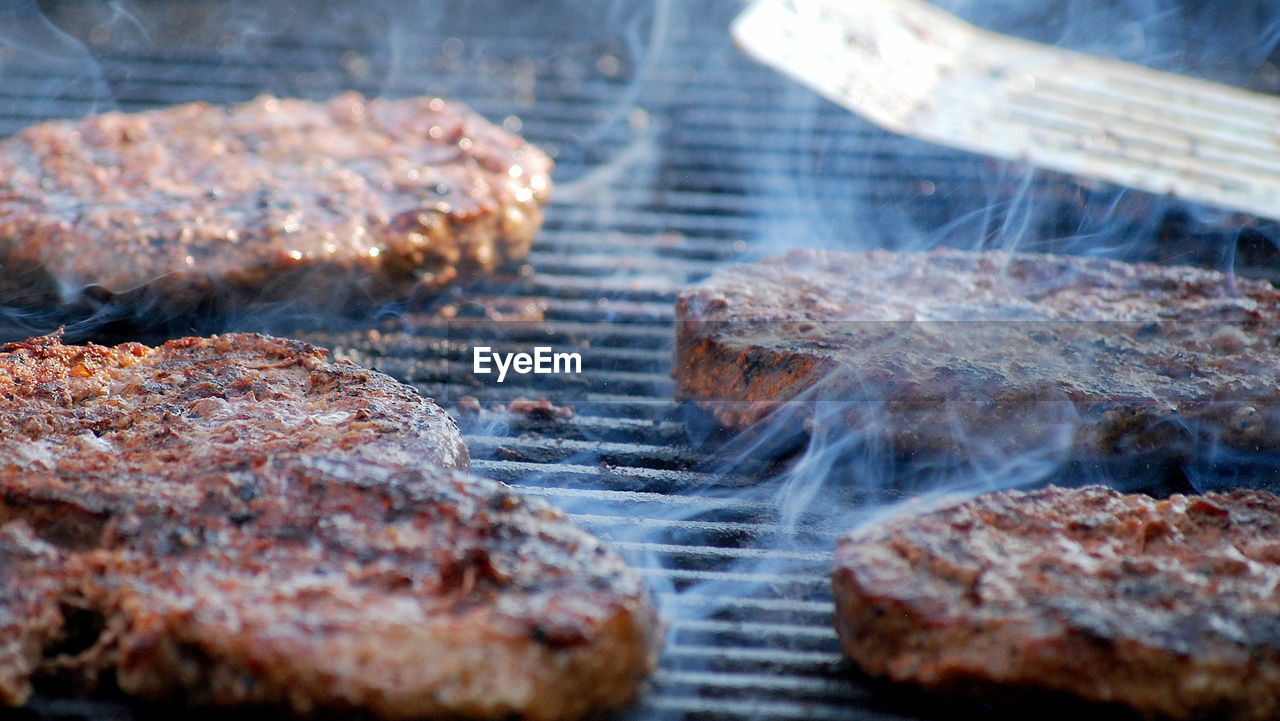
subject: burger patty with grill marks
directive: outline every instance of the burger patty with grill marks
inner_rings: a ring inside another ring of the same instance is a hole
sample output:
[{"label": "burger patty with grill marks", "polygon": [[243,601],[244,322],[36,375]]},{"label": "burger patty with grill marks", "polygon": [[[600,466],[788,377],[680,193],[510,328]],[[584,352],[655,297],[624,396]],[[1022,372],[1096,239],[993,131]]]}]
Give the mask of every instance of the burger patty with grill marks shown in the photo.
[{"label": "burger patty with grill marks", "polygon": [[327,359],[323,351],[303,343],[252,334],[180,339],[161,346],[68,346],[51,336],[9,345],[0,357],[0,650],[0,702],[22,705],[34,677],[55,676],[86,686],[111,677],[125,693],[149,699],[213,705],[272,705],[300,715],[316,710],[364,710],[379,718],[488,718],[573,719],[628,703],[654,665],[657,624],[647,591],[621,560],[559,512],[495,482],[464,475],[468,455],[452,422],[435,404],[384,375]]},{"label": "burger patty with grill marks", "polygon": [[1158,499],[1096,487],[991,493],[947,509],[893,520],[841,538],[835,560],[836,626],[845,651],[870,674],[943,692],[990,690],[992,686],[1070,693],[1091,701],[1124,704],[1150,716],[1184,719],[1210,718],[1261,721],[1280,714],[1280,497],[1258,490]]},{"label": "burger patty with grill marks", "polygon": [[915,253],[798,251],[768,260],[726,268],[679,294],[675,375],[678,396],[713,412],[721,425],[746,428],[793,400],[822,401],[805,407],[839,414],[839,423],[891,442],[901,455],[965,456],[994,444],[1004,450],[1058,448],[1080,458],[1120,458],[1158,453],[1173,458],[1220,446],[1247,452],[1280,450],[1280,366],[1272,359],[1280,337],[1280,294],[1271,284],[1197,268],[1126,263],[1081,257],[942,249]]},{"label": "burger patty with grill marks", "polygon": [[527,254],[549,193],[551,161],[544,153],[458,104],[432,98],[368,99],[350,92],[324,102],[265,97],[229,107],[195,103],[136,113],[110,113],[37,124],[0,142],[0,299],[21,303],[159,302],[167,311],[200,305],[233,306],[259,300],[301,300],[336,308],[433,292],[456,280],[485,273]]}]

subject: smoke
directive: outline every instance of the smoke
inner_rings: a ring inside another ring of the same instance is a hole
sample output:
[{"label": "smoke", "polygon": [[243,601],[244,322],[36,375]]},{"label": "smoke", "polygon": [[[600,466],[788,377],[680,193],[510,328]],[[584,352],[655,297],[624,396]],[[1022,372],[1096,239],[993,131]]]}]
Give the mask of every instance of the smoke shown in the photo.
[{"label": "smoke", "polygon": [[110,108],[113,104],[112,97],[96,60],[83,44],[52,23],[33,0],[17,0],[0,8],[0,28],[21,29],[17,32],[0,30],[0,74],[10,83],[20,83],[32,100],[2,114],[14,118],[9,128],[0,128],[0,132],[11,132],[29,116],[31,122],[49,116],[75,116]]},{"label": "smoke", "polygon": [[[117,93],[134,109],[180,100],[238,101],[265,91],[322,98],[341,86],[389,96],[435,95],[466,100],[491,119],[540,143],[561,162],[550,223],[583,231],[589,240],[543,252],[546,265],[629,241],[621,232],[673,234],[685,215],[696,215],[706,251],[654,242],[651,254],[657,260],[681,252],[722,259],[737,239],[757,258],[795,247],[926,249],[941,246],[1051,251],[1126,259],[1182,259],[1230,270],[1249,259],[1244,240],[1264,259],[1275,236],[1269,226],[1166,199],[1089,183],[900,138],[858,121],[793,82],[774,82],[724,42],[702,43],[689,36],[707,28],[699,3],[560,3],[434,2],[332,4],[217,2],[194,4],[104,3],[83,20],[21,0],[0,14],[0,46],[5,82],[22,82],[43,102],[4,113],[7,132],[44,117],[72,117],[116,107]],[[947,432],[968,451],[963,458],[901,458],[885,398],[864,387],[855,369],[843,369],[744,433],[728,435],[691,407],[673,439],[716,451],[706,465],[682,475],[677,495],[647,477],[610,476],[598,443],[627,440],[626,429],[591,432],[582,451],[563,453],[555,467],[512,464],[511,476],[610,534],[610,540],[648,574],[670,620],[730,619],[763,607],[778,615],[826,613],[825,591],[795,580],[823,570],[838,533],[891,516],[952,503],[985,491],[1061,482],[1141,486],[1150,473],[1071,463],[1071,437],[1080,422],[1075,405],[1056,397],[1028,407],[1024,423],[1046,430],[1034,447],[1010,447],[984,430],[977,400],[953,399]],[[952,0],[938,4],[988,28],[1071,48],[1264,90],[1280,88],[1280,75],[1269,62],[1280,34],[1280,3],[1071,0],[1064,2]],[[169,81],[136,64],[109,65],[99,55],[162,48],[204,73],[180,98],[147,90]],[[277,330],[309,326],[345,332],[331,315],[260,302],[221,320],[229,327]],[[1208,440],[1186,473],[1202,489],[1238,484],[1249,470],[1229,449]],[[716,533],[743,542],[705,551],[736,559],[730,572],[712,580],[669,551]],[[544,428],[491,410],[486,397],[467,430],[487,442]],[[11,310],[0,318],[0,336],[21,337],[54,321],[31,311]],[[586,486],[602,477],[635,494],[614,505]],[[637,287],[664,290],[692,279],[680,275],[649,282],[665,268],[655,264]],[[96,313],[69,328],[69,338],[101,332],[105,319]],[[622,311],[599,304],[601,336]],[[740,214],[697,215],[702,206],[722,208],[725,195]],[[412,338],[424,356],[439,352],[426,337]],[[374,314],[396,319],[404,309],[388,305]],[[662,352],[663,341],[642,340],[645,351]],[[288,45],[301,32],[313,49]],[[573,89],[571,102],[547,89]],[[188,323],[172,332],[208,332]],[[375,366],[381,359],[372,354],[354,359]],[[664,568],[670,556],[686,565]]]},{"label": "smoke", "polygon": [[[815,244],[827,247],[920,249],[944,245],[963,248],[998,248],[1073,253],[1127,260],[1178,261],[1208,265],[1232,272],[1240,258],[1227,251],[1243,243],[1275,262],[1276,224],[1164,198],[954,151],[884,133],[869,124],[857,134],[834,134],[827,130],[846,111],[802,91],[779,101],[796,119],[785,132],[796,147],[812,150],[786,158],[787,165],[761,167],[771,196],[786,178],[811,179],[793,186],[796,195],[777,212],[763,213],[762,252]],[[1276,90],[1277,2],[1196,3],[1165,0],[1073,0],[1051,3],[951,0],[937,4],[984,28],[1076,50],[1260,90]],[[1238,269],[1247,274],[1261,274],[1256,262]],[[805,211],[790,213],[793,204]]]},{"label": "smoke", "polygon": [[1226,83],[1268,89],[1262,70],[1280,40],[1280,5],[1272,0],[1247,0],[1243,2],[1189,2],[1174,0],[1069,0],[1053,3],[1031,3],[1018,0],[940,0],[936,4],[974,23],[999,32],[1102,56],[1113,57],[1163,70],[1187,74]]},{"label": "smoke", "polygon": [[[1119,459],[1080,459],[1074,439],[1088,421],[1069,397],[1051,395],[1021,408],[1020,425],[1039,431],[1036,443],[1015,443],[1007,428],[990,425],[990,402],[956,396],[930,409],[962,455],[904,454],[901,427],[885,394],[870,386],[858,367],[848,366],[820,379],[799,397],[720,445],[709,471],[714,478],[756,479],[751,487],[711,484],[702,492],[708,497],[760,503],[771,509],[775,532],[747,543],[751,550],[731,569],[737,581],[710,581],[682,591],[694,597],[720,599],[719,603],[674,605],[671,612],[703,619],[733,619],[738,613],[730,599],[743,596],[742,578],[762,579],[746,595],[800,602],[815,597],[781,590],[775,579],[813,571],[815,560],[828,558],[837,536],[860,526],[956,503],[985,492],[1037,486],[1101,483],[1127,491],[1206,490],[1275,483],[1274,458],[1235,450],[1202,423],[1170,420],[1158,432],[1190,442],[1185,462],[1133,450]],[[1276,228],[1271,224],[1185,203],[932,146],[846,121],[844,110],[794,86],[758,102],[785,109],[788,123],[777,131],[777,143],[793,152],[772,155],[763,147],[742,189],[758,204],[760,222],[750,245],[752,257],[771,256],[792,248],[924,250],[941,246],[1050,252],[1128,260],[1182,261],[1234,272],[1265,274],[1259,258],[1275,260]],[[1259,90],[1277,90],[1273,58],[1280,35],[1280,3],[1198,3],[1163,0],[1070,0],[1063,2],[939,0],[939,5],[982,27],[1051,44]],[[695,444],[715,443],[715,420],[688,409]],[[744,111],[727,119],[748,134],[760,116]],[[1105,371],[1080,367],[1077,378],[1109,382]],[[1120,339],[1127,332],[1118,327],[1107,332]]]},{"label": "smoke", "polygon": [[[534,137],[553,156],[564,161],[557,176],[557,194],[572,211],[590,215],[595,228],[612,228],[626,221],[620,208],[634,201],[632,190],[656,185],[664,125],[651,119],[648,109],[664,102],[670,79],[653,75],[669,58],[669,38],[685,30],[692,9],[668,2],[642,5],[609,3],[583,8],[569,2],[519,6],[503,2],[376,2],[359,4],[258,3],[225,0],[195,5],[114,1],[39,7],[32,1],[9,11],[15,20],[3,27],[38,27],[43,31],[23,38],[0,29],[0,40],[11,47],[1,57],[42,69],[47,80],[30,94],[43,100],[21,104],[27,119],[14,120],[8,131],[48,117],[74,117],[117,107],[117,95],[130,111],[185,101],[237,102],[265,92],[323,99],[344,88],[393,97],[425,95],[462,99],[505,128]],[[163,307],[144,307],[133,322],[174,327],[281,327],[277,320],[295,311],[289,304],[273,301],[284,293],[265,292],[248,313],[237,311],[218,325],[203,308],[193,318],[175,317]],[[542,83],[585,87],[594,97],[591,107],[550,108],[560,121],[550,126],[526,122],[520,111],[539,105],[535,114],[543,115]],[[70,316],[52,314],[41,322],[29,309],[14,310],[13,335],[70,323],[85,327],[125,313],[89,303],[89,310]],[[546,41],[567,18],[562,45]],[[160,69],[134,58],[161,57],[168,62]],[[82,287],[58,287],[63,297],[79,297]],[[333,300],[316,313],[340,312],[342,301]],[[76,102],[58,106],[64,96]]]}]

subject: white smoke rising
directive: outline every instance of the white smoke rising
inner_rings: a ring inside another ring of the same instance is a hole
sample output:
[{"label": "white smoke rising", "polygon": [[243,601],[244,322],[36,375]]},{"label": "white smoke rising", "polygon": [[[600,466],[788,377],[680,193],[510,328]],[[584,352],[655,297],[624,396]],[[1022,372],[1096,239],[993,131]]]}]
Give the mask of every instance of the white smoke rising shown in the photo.
[{"label": "white smoke rising", "polygon": [[104,79],[98,62],[84,44],[51,22],[34,0],[17,0],[0,7],[0,73],[7,83],[21,83],[32,101],[19,108],[11,108],[9,114],[19,111],[32,115],[32,121],[48,116],[72,117],[115,107],[112,95]]},{"label": "white smoke rising", "polygon": [[[760,222],[751,244],[753,256],[771,256],[796,247],[917,250],[938,247],[1047,251],[1128,260],[1171,259],[1161,237],[1184,226],[1201,227],[1203,245],[1182,259],[1234,271],[1237,235],[1244,233],[1238,216],[1131,191],[1072,180],[1016,164],[976,157],[893,136],[870,125],[851,135],[827,132],[847,112],[798,87],[780,97],[787,121],[776,133],[787,154],[761,153],[745,190],[759,202]],[[760,502],[773,509],[774,533],[749,544],[759,555],[745,555],[733,570],[739,578],[759,578],[749,595],[776,601],[812,602],[813,596],[787,590],[779,580],[828,559],[838,534],[903,513],[917,513],[963,501],[984,492],[1054,483],[1073,485],[1101,483],[1125,490],[1155,489],[1180,472],[1200,490],[1254,482],[1270,469],[1247,463],[1209,437],[1199,440],[1190,465],[1173,471],[1159,460],[1134,459],[1134,463],[1082,462],[1071,457],[1071,440],[1082,419],[1069,399],[1050,399],[1028,407],[1024,424],[1044,430],[1040,445],[1013,449],[981,428],[981,418],[954,402],[952,434],[967,453],[964,459],[903,458],[883,432],[887,416],[881,399],[857,396],[857,370],[847,369],[845,378],[825,378],[802,397],[721,446],[713,476],[759,479],[757,486],[706,488],[708,497]],[[1204,3],[1163,0],[1070,0],[1053,4],[1026,0],[936,0],[939,5],[982,27],[1051,44],[1259,90],[1280,91],[1273,59],[1280,36],[1280,2]],[[681,590],[692,597],[718,601],[669,606],[670,612],[697,619],[734,617],[733,594],[742,594],[742,583],[713,581]],[[747,128],[760,121],[760,115],[745,109],[729,119]],[[1275,230],[1253,226],[1248,229],[1275,244]],[[850,426],[844,415],[856,403],[862,422]],[[1187,428],[1187,438],[1203,431]]]}]

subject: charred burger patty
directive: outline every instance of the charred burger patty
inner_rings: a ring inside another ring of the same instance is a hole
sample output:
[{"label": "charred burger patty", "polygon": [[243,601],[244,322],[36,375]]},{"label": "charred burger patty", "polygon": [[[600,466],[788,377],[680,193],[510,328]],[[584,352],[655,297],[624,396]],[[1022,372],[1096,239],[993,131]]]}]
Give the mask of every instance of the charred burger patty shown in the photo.
[{"label": "charred burger patty", "polygon": [[923,452],[964,455],[985,442],[1009,448],[1038,448],[1057,444],[1080,457],[1116,457],[1157,451],[1173,458],[1207,442],[1247,451],[1280,449],[1280,368],[1271,357],[1280,337],[1280,295],[1271,284],[1200,269],[1049,255],[940,250],[919,253],[797,251],[774,259],[727,268],[679,295],[675,375],[679,396],[712,411],[724,426],[748,427],[789,400],[835,401],[849,427],[885,436],[903,456]]},{"label": "charred burger patty", "polygon": [[0,354],[0,482],[0,702],[23,704],[33,678],[54,675],[88,686],[101,677],[114,678],[123,692],[143,698],[218,705],[274,705],[299,714],[319,709],[361,709],[387,719],[432,717],[570,719],[628,703],[654,664],[656,620],[643,585],[613,553],[555,509],[521,497],[502,484],[463,475],[467,454],[452,423],[439,407],[382,374],[327,360],[323,351],[305,344],[250,334],[176,340],[163,346],[66,346],[50,336],[12,345]]},{"label": "charred burger patty", "polygon": [[835,561],[836,625],[845,651],[870,674],[946,692],[1000,686],[1070,693],[1092,701],[1122,703],[1146,714],[1173,718],[1274,719],[1280,709],[1280,498],[1264,491],[1248,491],[1157,499],[1094,487],[1073,490],[1051,487],[1039,491],[992,493],[948,509],[900,519],[842,537]]},{"label": "charred burger patty", "polygon": [[431,98],[368,99],[349,92],[324,103],[266,96],[230,107],[196,103],[137,113],[111,113],[34,125],[0,143],[0,299],[31,303],[144,298],[163,301],[166,308],[209,302],[232,305],[255,300],[303,299],[324,304],[386,300],[437,289],[457,278],[486,272],[528,253],[549,191],[550,160],[539,150],[457,104]]}]

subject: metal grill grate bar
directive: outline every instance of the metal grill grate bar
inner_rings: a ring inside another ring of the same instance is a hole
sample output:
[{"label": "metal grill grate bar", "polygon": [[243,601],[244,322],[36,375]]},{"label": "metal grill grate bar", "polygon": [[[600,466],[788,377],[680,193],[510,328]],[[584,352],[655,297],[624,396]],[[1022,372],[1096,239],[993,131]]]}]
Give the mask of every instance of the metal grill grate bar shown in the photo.
[{"label": "metal grill grate bar", "polygon": [[[672,27],[665,54],[641,68],[624,37],[579,37],[598,28],[557,27],[561,39],[533,32],[496,33],[504,17],[489,18],[481,36],[420,38],[393,61],[386,49],[346,38],[285,36],[228,52],[206,45],[156,52],[105,52],[101,73],[120,108],[134,110],[187,101],[236,102],[265,91],[322,98],[353,87],[367,93],[443,94],[463,101],[556,153],[558,190],[527,266],[440,301],[456,318],[447,322],[440,308],[412,308],[376,325],[299,332],[341,356],[389,373],[448,405],[463,426],[477,473],[512,483],[561,507],[617,550],[650,582],[670,619],[670,640],[652,688],[627,719],[886,720],[929,716],[903,712],[843,662],[833,630],[828,550],[834,546],[834,530],[785,526],[755,486],[772,483],[776,465],[761,461],[756,474],[712,472],[718,462],[688,429],[686,411],[674,402],[669,371],[676,291],[730,261],[768,251],[759,240],[768,227],[808,227],[826,213],[849,214],[855,206],[884,208],[914,220],[944,223],[1023,192],[1077,209],[1092,201],[1077,182],[996,170],[984,159],[890,136],[739,57],[727,40],[727,22],[740,8],[735,0],[710,2],[689,27]],[[591,386],[571,401],[573,416],[522,414],[495,404],[567,389],[512,380],[500,388],[468,378],[467,344],[477,339],[506,350],[535,338],[555,344],[590,343],[582,361]],[[81,114],[93,107],[90,85],[50,65],[0,58],[0,135],[40,119]],[[69,718],[114,717],[131,721],[130,710],[102,702]],[[354,52],[368,74],[351,74],[343,56]],[[481,410],[456,405],[466,395],[484,396]],[[37,719],[65,718],[43,699]],[[602,72],[604,55],[617,59],[616,73]]]}]

